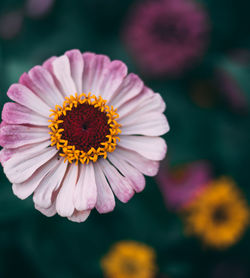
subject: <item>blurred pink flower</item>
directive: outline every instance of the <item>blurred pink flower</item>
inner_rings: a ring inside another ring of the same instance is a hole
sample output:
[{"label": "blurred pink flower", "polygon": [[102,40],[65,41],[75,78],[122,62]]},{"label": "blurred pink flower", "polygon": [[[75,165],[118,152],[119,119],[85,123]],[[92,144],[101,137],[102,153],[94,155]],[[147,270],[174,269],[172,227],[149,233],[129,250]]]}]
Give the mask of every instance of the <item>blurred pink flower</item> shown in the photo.
[{"label": "blurred pink flower", "polygon": [[21,30],[23,22],[23,16],[22,12],[18,10],[13,10],[15,11],[10,11],[5,13],[0,16],[0,37],[4,39],[12,39],[18,35],[18,34]]},{"label": "blurred pink flower", "polygon": [[167,207],[170,209],[178,211],[185,207],[205,189],[208,183],[211,179],[211,169],[209,164],[205,161],[197,161],[193,162],[169,169],[168,167],[161,167],[156,179],[158,183],[160,189],[162,193]]},{"label": "blurred pink flower", "polygon": [[155,1],[148,1],[134,6],[125,24],[124,37],[125,42],[138,65],[144,73],[155,77],[168,75],[169,76],[176,76],[180,74],[187,68],[193,65],[194,61],[203,55],[205,48],[207,44],[208,30],[209,29],[207,16],[205,12],[199,4],[188,0],[157,0]]},{"label": "blurred pink flower", "polygon": [[26,14],[30,17],[34,18],[38,18],[43,16],[47,14],[52,8],[53,4],[54,4],[55,0],[27,0],[26,5]]}]

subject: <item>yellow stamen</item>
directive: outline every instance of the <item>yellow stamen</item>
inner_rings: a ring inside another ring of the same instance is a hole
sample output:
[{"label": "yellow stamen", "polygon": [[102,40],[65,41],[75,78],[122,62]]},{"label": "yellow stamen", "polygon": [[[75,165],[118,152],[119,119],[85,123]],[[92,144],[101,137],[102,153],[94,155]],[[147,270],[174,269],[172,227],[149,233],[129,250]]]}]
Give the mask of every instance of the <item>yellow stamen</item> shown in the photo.
[{"label": "yellow stamen", "polygon": [[[55,146],[60,152],[59,156],[64,157],[64,162],[74,163],[77,165],[79,162],[83,164],[85,163],[87,164],[91,161],[96,162],[100,155],[105,159],[107,158],[107,153],[115,150],[117,145],[117,141],[121,141],[117,134],[121,133],[120,124],[118,124],[116,120],[119,116],[116,109],[113,108],[113,106],[109,107],[106,103],[107,101],[100,96],[98,98],[90,93],[87,95],[83,93],[79,96],[76,92],[75,96],[65,97],[65,101],[63,102],[62,106],[56,105],[50,116],[52,119],[48,120],[50,124],[47,126],[52,130],[49,133],[51,137],[51,146]],[[66,116],[68,111],[70,111],[79,104],[85,104],[83,103],[93,106],[101,112],[106,114],[107,118],[107,123],[110,127],[109,132],[111,133],[107,135],[107,140],[101,143],[99,148],[97,150],[92,147],[86,152],[82,150],[77,150],[75,147],[68,144],[68,141],[63,139],[62,136],[64,129],[59,128],[59,124],[63,123],[63,120],[59,118],[63,115]]]}]

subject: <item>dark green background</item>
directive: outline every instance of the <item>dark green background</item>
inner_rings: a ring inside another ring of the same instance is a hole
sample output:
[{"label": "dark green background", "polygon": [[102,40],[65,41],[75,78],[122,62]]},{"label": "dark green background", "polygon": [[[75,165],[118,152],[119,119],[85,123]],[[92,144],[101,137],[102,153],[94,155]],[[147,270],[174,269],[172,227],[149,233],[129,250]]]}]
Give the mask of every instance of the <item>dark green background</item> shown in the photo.
[{"label": "dark green background", "polygon": [[[204,247],[197,239],[184,237],[183,226],[180,218],[166,209],[160,192],[154,179],[148,177],[146,189],[126,204],[121,204],[118,200],[115,211],[106,215],[100,215],[93,211],[86,223],[76,224],[58,216],[47,218],[34,209],[32,199],[21,201],[13,195],[10,184],[1,170],[0,203],[0,277],[36,277],[40,278],[103,277],[99,261],[113,243],[125,239],[132,239],[147,243],[156,249],[160,273],[175,278],[197,277],[236,278],[249,277],[250,234],[248,230],[239,243],[227,250],[217,251]],[[208,159],[214,170],[214,176],[229,175],[234,178],[248,200],[250,196],[249,172],[250,140],[249,124],[250,116],[248,112],[234,111],[221,94],[213,83],[216,68],[227,59],[229,52],[239,48],[250,49],[250,0],[204,0],[203,2],[209,16],[211,25],[210,41],[206,55],[193,69],[175,80],[171,79],[151,80],[142,76],[146,84],[161,93],[167,104],[166,114],[172,130],[165,137],[168,144],[168,162],[173,165],[200,159]],[[78,48],[83,52],[88,51],[105,54],[114,59],[121,59],[128,65],[129,71],[139,73],[135,64],[121,40],[121,29],[125,24],[124,20],[131,4],[136,1],[128,0],[57,0],[50,13],[41,19],[32,19],[25,15],[21,30],[16,37],[10,40],[0,39],[0,100],[1,108],[7,100],[6,91],[11,84],[17,82],[20,75],[36,64],[40,64],[50,56],[63,54],[67,49]],[[250,65],[241,66],[237,65],[232,74],[246,95],[250,100]],[[190,96],[196,83],[205,81],[210,84],[208,89],[199,90],[201,99],[212,99],[212,104],[207,108],[203,108],[196,104]],[[12,10],[23,9],[25,1],[0,0],[0,15]]]}]

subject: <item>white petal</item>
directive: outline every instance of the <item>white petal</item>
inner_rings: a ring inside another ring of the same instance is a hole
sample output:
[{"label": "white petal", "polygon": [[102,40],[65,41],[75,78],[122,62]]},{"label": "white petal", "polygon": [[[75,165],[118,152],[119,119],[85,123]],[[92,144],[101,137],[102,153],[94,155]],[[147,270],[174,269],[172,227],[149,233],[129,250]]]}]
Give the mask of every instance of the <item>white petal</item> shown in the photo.
[{"label": "white petal", "polygon": [[56,209],[59,215],[68,217],[72,215],[74,211],[73,197],[78,175],[78,169],[77,165],[73,164],[69,165],[68,170],[65,175],[62,185],[58,193],[56,200]]},{"label": "white petal", "polygon": [[50,207],[52,202],[52,193],[57,190],[60,186],[66,171],[67,166],[68,162],[64,163],[63,158],[62,158],[58,160],[56,168],[45,176],[37,188],[34,193],[33,198],[34,203],[38,205],[39,207],[46,208]]},{"label": "white petal", "polygon": [[1,162],[3,165],[4,166],[6,161],[13,157],[13,156],[16,158],[23,158],[32,155],[34,155],[42,150],[45,150],[51,143],[51,141],[49,140],[45,140],[47,141],[31,144],[29,144],[21,147],[15,148],[3,148],[1,151]]},{"label": "white petal", "polygon": [[145,185],[145,179],[142,173],[138,171],[135,167],[131,166],[129,163],[124,160],[124,157],[117,152],[116,151],[114,152],[109,154],[108,158],[117,169],[128,179],[129,179],[131,184],[133,188],[136,192],[140,192],[144,189]]},{"label": "white petal", "polygon": [[47,217],[51,217],[55,215],[56,213],[56,211],[55,202],[48,208],[44,208],[40,207],[36,204],[35,203],[35,208],[43,214],[47,216]]},{"label": "white petal", "polygon": [[153,160],[162,160],[165,156],[167,147],[166,146],[165,140],[159,137],[139,136],[120,135],[120,137],[121,141],[117,144],[120,146],[129,150],[135,151],[146,158]]},{"label": "white petal", "polygon": [[159,136],[164,134],[169,131],[169,126],[166,118],[163,114],[155,113],[157,112],[153,113],[148,113],[144,115],[138,115],[137,117],[137,113],[134,113],[133,117],[126,117],[120,121],[118,122],[123,125],[122,126],[122,134],[125,135],[136,135],[141,134],[139,135],[155,136]]},{"label": "white petal", "polygon": [[116,155],[118,155],[128,162],[142,173],[149,176],[155,176],[157,173],[159,169],[159,162],[157,161],[147,159],[139,154],[137,152],[121,148],[122,147],[117,147],[115,151]]},{"label": "white petal", "polygon": [[76,186],[74,194],[74,202],[75,208],[79,211],[88,210],[94,208],[96,203],[97,195],[97,191],[95,177],[93,163],[89,163],[89,164],[80,165],[79,168],[79,178],[77,183]]},{"label": "white petal", "polygon": [[107,160],[103,159],[101,159],[99,163],[114,193],[120,201],[124,202],[128,202],[132,197],[134,195],[134,191],[128,178],[121,175],[117,170],[117,169],[112,166]]},{"label": "white petal", "polygon": [[80,51],[78,50],[70,50],[65,53],[66,56],[68,57],[70,64],[71,75],[74,81],[78,94],[81,94],[82,92],[82,77],[84,64],[82,55]]},{"label": "white petal", "polygon": [[48,148],[33,154],[24,156],[14,156],[5,162],[4,167],[4,171],[9,180],[13,183],[21,183],[28,179],[37,169],[51,159],[58,151],[56,148]]},{"label": "white petal", "polygon": [[4,105],[2,113],[2,120],[9,124],[28,124],[40,126],[48,126],[48,118],[46,118],[40,115],[26,107],[19,104],[17,103],[13,103],[9,102]]},{"label": "white petal", "polygon": [[57,165],[57,160],[55,157],[53,158],[43,165],[28,179],[24,182],[20,183],[14,183],[12,188],[15,195],[17,195],[19,198],[24,199],[31,195],[38,186],[41,181],[49,172],[54,170]]},{"label": "white petal", "polygon": [[19,125],[5,125],[1,127],[0,128],[0,145],[4,147],[10,148],[14,148],[25,145],[44,141],[50,139],[49,131],[48,127],[38,127]]},{"label": "white petal", "polygon": [[136,75],[132,73],[131,73],[127,76],[126,76],[119,87],[114,93],[111,97],[111,98],[108,102],[108,104],[110,104],[114,106],[115,108],[119,108],[122,104],[128,101],[133,98],[140,93],[143,87],[143,83],[140,78]]},{"label": "white petal", "polygon": [[97,199],[96,208],[99,213],[105,213],[109,212],[113,210],[115,206],[115,201],[114,196],[109,186],[102,170],[99,165],[99,162],[97,162],[96,161],[94,171],[95,169],[95,176],[97,188]]},{"label": "white petal", "polygon": [[91,210],[80,211],[76,211],[76,209],[73,214],[71,215],[73,216],[68,217],[68,219],[74,222],[80,223],[85,221],[88,217],[90,214]]},{"label": "white petal", "polygon": [[67,56],[65,55],[62,56],[53,60],[53,61],[51,65],[53,70],[53,73],[56,79],[57,79],[58,85],[61,91],[64,95],[64,96],[75,95],[76,91],[77,92],[75,84],[71,76],[71,73],[69,60]]},{"label": "white petal", "polygon": [[30,109],[47,118],[49,118],[51,108],[45,103],[42,100],[42,99],[37,96],[30,90],[26,87],[20,84],[13,84],[9,89],[7,93],[8,97],[18,103]]},{"label": "white petal", "polygon": [[100,95],[100,87],[103,79],[107,70],[108,65],[110,64],[110,60],[107,56],[103,55],[97,55],[93,53],[84,53],[83,55],[84,63],[83,82],[82,80],[83,91],[84,93],[88,93],[90,92],[95,95],[98,96]]},{"label": "white petal", "polygon": [[48,70],[41,66],[36,66],[30,70],[27,75],[26,73],[22,75],[19,81],[19,82],[27,87],[32,91],[40,98],[52,109],[54,109],[55,105],[60,105],[62,104],[64,100],[63,96],[59,90],[57,88],[54,82],[53,78]]}]

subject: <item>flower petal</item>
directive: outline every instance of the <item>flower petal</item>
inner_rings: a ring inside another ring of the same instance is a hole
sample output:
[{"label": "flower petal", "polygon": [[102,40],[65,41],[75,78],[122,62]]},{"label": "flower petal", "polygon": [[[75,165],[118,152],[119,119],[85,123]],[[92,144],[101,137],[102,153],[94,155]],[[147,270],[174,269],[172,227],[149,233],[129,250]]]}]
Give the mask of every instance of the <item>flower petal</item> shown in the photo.
[{"label": "flower petal", "polygon": [[17,103],[13,103],[9,102],[4,105],[2,113],[2,118],[6,123],[11,124],[28,124],[42,126],[48,126],[48,119],[36,113],[28,108]]},{"label": "flower petal", "polygon": [[117,144],[120,146],[129,150],[135,151],[146,158],[153,160],[162,160],[165,156],[167,147],[165,142],[164,139],[163,139],[159,137],[139,136],[120,135],[120,137],[121,141]]},{"label": "flower petal", "polygon": [[145,179],[143,175],[134,167],[124,160],[123,156],[116,152],[114,152],[109,155],[109,159],[114,166],[128,179],[129,179],[131,185],[136,192],[140,192],[144,189],[145,185]]},{"label": "flower petal", "polygon": [[97,196],[97,191],[93,163],[89,163],[87,166],[87,164],[81,165],[79,167],[79,175],[78,182],[77,182],[74,194],[74,203],[75,207],[78,211],[82,211],[92,209],[95,207]]},{"label": "flower petal", "polygon": [[[164,134],[169,131],[169,126],[166,118],[163,114],[155,113],[150,113],[138,116],[135,113],[134,117],[129,118],[125,118],[118,123],[122,124],[122,134],[125,135],[136,135],[141,134],[139,135],[155,136],[159,136]],[[132,120],[131,118],[133,118],[133,122]]]},{"label": "flower petal", "polygon": [[30,70],[28,74],[24,73],[21,77],[19,81],[19,82],[27,87],[32,91],[47,104],[50,108],[54,109],[55,105],[60,105],[62,104],[64,99],[63,96],[57,88],[55,84],[51,75],[48,70],[41,66],[36,66]]},{"label": "flower petal", "polygon": [[133,98],[140,93],[143,87],[143,83],[140,78],[136,75],[132,73],[130,73],[130,74],[126,76],[119,87],[113,94],[108,102],[108,103],[113,105],[115,108],[119,108],[122,104],[128,101]]},{"label": "flower petal", "polygon": [[35,208],[43,214],[47,216],[47,217],[51,217],[55,215],[56,214],[56,210],[55,203],[54,201],[51,206],[48,208],[44,208],[40,207],[36,204],[35,203]]},{"label": "flower petal", "polygon": [[94,170],[95,170],[96,183],[97,187],[97,197],[96,208],[99,213],[105,213],[109,212],[113,210],[115,206],[115,200],[114,196],[112,192],[101,168],[99,165],[99,162],[97,162],[96,161]]},{"label": "flower petal", "polygon": [[20,198],[20,199],[24,199],[31,195],[38,186],[41,181],[49,172],[54,170],[57,164],[56,163],[56,157],[54,157],[46,163],[41,166],[34,174],[23,182],[13,183],[12,189],[13,189],[14,194]]},{"label": "flower petal", "polygon": [[122,62],[117,60],[114,60],[108,65],[106,74],[105,75],[101,84],[100,85],[100,93],[104,99],[108,101],[109,100],[120,85],[126,76],[127,74],[127,69],[126,65]]},{"label": "flower petal", "polygon": [[4,167],[4,171],[9,180],[13,183],[21,183],[28,179],[37,169],[51,159],[57,152],[58,151],[54,148],[49,148],[36,153],[37,154],[27,155],[26,157],[15,155],[17,156],[12,156],[10,159],[5,162]]},{"label": "flower petal", "polygon": [[44,141],[50,138],[49,132],[47,127],[34,127],[19,125],[5,125],[0,128],[0,145],[4,147],[10,148],[14,148],[28,144],[30,144]]},{"label": "flower petal", "polygon": [[103,55],[97,55],[93,53],[85,53],[81,56],[83,56],[84,62],[84,69],[82,85],[83,87],[82,89],[84,93],[89,94],[87,93],[91,92],[97,96],[101,95],[100,94],[100,84],[101,84],[107,70],[107,66],[110,64],[110,60],[107,56]]},{"label": "flower petal", "polygon": [[116,168],[115,168],[106,160],[102,159],[101,161],[100,159],[99,165],[101,166],[102,170],[106,177],[114,193],[120,201],[124,202],[124,203],[131,199],[134,194],[134,191],[132,187],[129,179],[123,176],[118,172]]},{"label": "flower petal", "polygon": [[55,59],[54,59],[51,65],[52,67],[52,71],[58,83],[57,84],[64,95],[65,96],[75,95],[77,91],[75,84],[71,76],[71,72],[69,60],[67,56],[63,55],[59,57]]},{"label": "flower petal", "polygon": [[115,149],[115,154],[118,155],[128,162],[130,164],[140,171],[142,173],[148,176],[155,176],[157,173],[159,169],[159,163],[158,161],[150,160],[142,156],[135,151],[130,150],[121,148],[122,147],[117,147],[116,151]]},{"label": "flower petal", "polygon": [[75,49],[73,50],[68,51],[64,54],[68,57],[70,63],[71,75],[74,81],[76,88],[77,91],[80,95],[82,92],[82,77],[84,64],[82,55],[80,51]]},{"label": "flower petal", "polygon": [[42,150],[44,150],[51,144],[50,140],[45,140],[47,141],[31,144],[29,144],[21,147],[15,148],[3,148],[1,151],[0,158],[1,156],[1,162],[3,165],[4,166],[6,161],[13,157],[19,157],[23,158],[28,156],[30,155],[34,155],[38,152]]},{"label": "flower petal", "polygon": [[73,216],[68,217],[68,219],[74,222],[80,223],[85,221],[88,217],[90,214],[91,210],[79,211],[75,210],[73,214],[71,215]]},{"label": "flower petal", "polygon": [[47,118],[49,117],[50,111],[50,107],[45,103],[29,89],[23,85],[21,84],[13,84],[9,89],[7,93],[8,97],[14,101],[30,109]]},{"label": "flower petal", "polygon": [[68,163],[64,163],[62,158],[56,162],[56,167],[45,176],[35,191],[33,196],[33,200],[35,204],[42,208],[47,208],[51,206],[52,200],[52,193],[57,190],[60,186],[63,179],[64,178],[67,166]]},{"label": "flower petal", "polygon": [[73,197],[78,175],[78,168],[76,165],[72,164],[68,166],[68,170],[65,175],[65,177],[62,183],[62,185],[58,193],[56,200],[56,209],[59,215],[68,217],[72,215],[74,211]]}]

